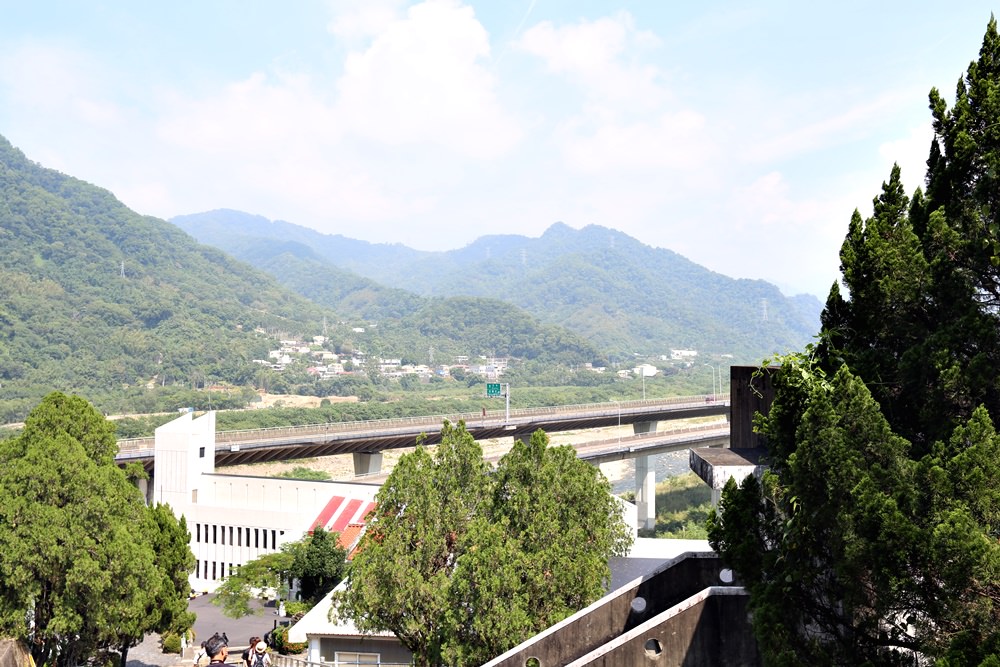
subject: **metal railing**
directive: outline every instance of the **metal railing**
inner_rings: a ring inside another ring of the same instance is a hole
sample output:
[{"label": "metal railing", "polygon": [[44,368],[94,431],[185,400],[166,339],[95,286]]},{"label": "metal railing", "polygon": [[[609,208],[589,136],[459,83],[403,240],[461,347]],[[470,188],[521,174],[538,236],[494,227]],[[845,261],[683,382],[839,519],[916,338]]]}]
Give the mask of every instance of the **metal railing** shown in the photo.
[{"label": "metal railing", "polygon": [[383,662],[365,663],[322,661],[314,661],[293,656],[287,656],[276,654],[271,654],[273,667],[410,667],[411,663],[395,663]]}]

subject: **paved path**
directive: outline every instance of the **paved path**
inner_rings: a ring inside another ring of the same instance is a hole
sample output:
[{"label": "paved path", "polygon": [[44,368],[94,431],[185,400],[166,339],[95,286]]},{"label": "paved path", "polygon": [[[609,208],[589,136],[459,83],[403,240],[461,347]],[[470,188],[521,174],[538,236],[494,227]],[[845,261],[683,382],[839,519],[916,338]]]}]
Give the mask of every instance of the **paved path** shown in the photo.
[{"label": "paved path", "polygon": [[[255,600],[253,604],[262,613],[238,619],[231,619],[223,615],[220,608],[210,602],[214,595],[203,595],[189,601],[188,609],[196,613],[197,617],[194,627],[196,638],[196,646],[216,632],[225,633],[230,640],[231,656],[230,662],[238,662],[239,655],[246,646],[250,636],[262,636],[275,627],[279,619],[275,614],[273,604],[265,606]],[[138,645],[130,650],[126,667],[193,667],[193,650],[189,648],[183,657],[177,654],[166,654],[161,651],[159,635],[150,634]]]}]

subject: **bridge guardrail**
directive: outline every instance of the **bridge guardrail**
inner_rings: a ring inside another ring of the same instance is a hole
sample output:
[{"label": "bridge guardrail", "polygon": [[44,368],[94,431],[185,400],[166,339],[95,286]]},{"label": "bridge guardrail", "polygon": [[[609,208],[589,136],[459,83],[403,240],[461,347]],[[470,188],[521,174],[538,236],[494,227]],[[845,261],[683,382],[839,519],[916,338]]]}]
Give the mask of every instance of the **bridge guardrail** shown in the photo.
[{"label": "bridge guardrail", "polygon": [[[442,415],[336,422],[294,426],[271,427],[260,429],[244,429],[216,432],[216,444],[244,440],[249,436],[263,440],[317,433],[341,433],[370,429],[439,425],[446,419],[453,424],[462,421],[469,423],[484,419],[483,413],[466,412]],[[512,419],[553,413],[570,414],[577,412],[590,412],[605,416],[624,414],[630,409],[661,405],[666,406],[717,404],[728,405],[728,400],[709,400],[712,395],[698,395],[655,399],[636,400],[512,409],[509,414]],[[151,450],[154,446],[154,438],[123,439],[118,441],[120,453],[139,450]],[[507,414],[505,410],[487,410],[486,419],[506,418]]]}]

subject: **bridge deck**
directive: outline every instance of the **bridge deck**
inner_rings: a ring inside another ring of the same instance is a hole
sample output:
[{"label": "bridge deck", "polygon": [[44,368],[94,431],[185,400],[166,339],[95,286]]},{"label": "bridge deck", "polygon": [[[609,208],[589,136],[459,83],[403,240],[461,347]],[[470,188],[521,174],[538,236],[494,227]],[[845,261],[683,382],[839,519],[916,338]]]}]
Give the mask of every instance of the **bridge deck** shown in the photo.
[{"label": "bridge deck", "polygon": [[[478,440],[526,435],[538,429],[553,432],[709,416],[728,415],[729,401],[715,401],[709,396],[661,399],[511,410],[508,417],[505,411],[496,411],[395,419],[322,424],[220,432],[216,434],[216,465],[231,465],[365,452],[371,453],[393,448],[415,446],[419,437],[427,445],[439,443],[441,425],[445,419],[453,423],[464,422],[468,431]],[[118,462],[140,461],[150,471],[153,466],[154,438],[119,440]],[[633,437],[626,442],[650,448],[648,452],[667,451],[671,444],[659,442],[669,431]],[[620,449],[605,443],[608,452],[592,455],[603,460],[614,460],[637,455],[629,452],[622,456]],[[686,446],[709,446],[700,436],[692,433]],[[704,436],[713,442],[724,436],[716,434]],[[674,448],[685,448],[682,442]]]}]

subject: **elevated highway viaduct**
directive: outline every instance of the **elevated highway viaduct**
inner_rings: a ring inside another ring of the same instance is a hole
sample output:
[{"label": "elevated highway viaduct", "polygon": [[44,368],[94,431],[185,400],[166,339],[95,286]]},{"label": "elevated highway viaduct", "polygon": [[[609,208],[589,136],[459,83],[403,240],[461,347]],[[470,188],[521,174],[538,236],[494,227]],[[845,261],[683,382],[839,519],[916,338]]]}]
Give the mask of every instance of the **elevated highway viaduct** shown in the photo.
[{"label": "elevated highway viaduct", "polygon": [[[724,445],[728,440],[728,427],[709,429],[712,433],[657,432],[657,422],[704,417],[729,416],[729,402],[709,396],[692,396],[551,407],[502,410],[421,417],[216,432],[215,465],[221,466],[346,454],[353,454],[356,475],[377,478],[381,467],[381,453],[384,449],[413,447],[421,437],[424,444],[432,445],[440,442],[440,429],[444,420],[454,423],[464,422],[467,429],[477,440],[511,437],[525,440],[539,428],[548,433],[632,425],[634,437],[577,446],[581,457],[596,463],[627,458],[636,459],[636,492],[640,526],[652,527],[655,522],[655,482],[650,457],[656,453],[695,446]],[[151,476],[155,475],[154,438],[120,440],[117,461],[122,465],[132,461],[140,462]]]}]

